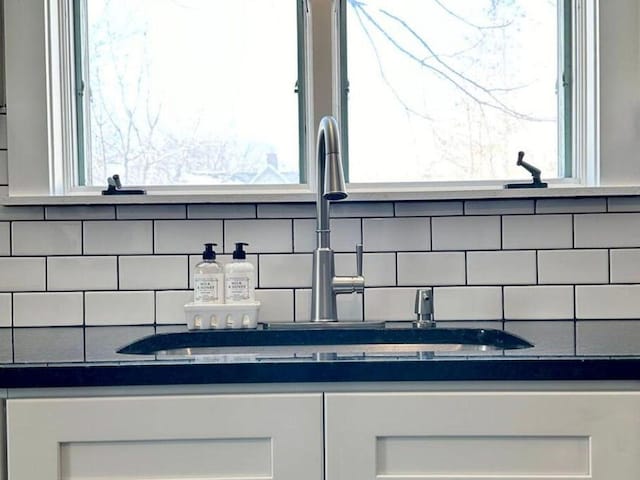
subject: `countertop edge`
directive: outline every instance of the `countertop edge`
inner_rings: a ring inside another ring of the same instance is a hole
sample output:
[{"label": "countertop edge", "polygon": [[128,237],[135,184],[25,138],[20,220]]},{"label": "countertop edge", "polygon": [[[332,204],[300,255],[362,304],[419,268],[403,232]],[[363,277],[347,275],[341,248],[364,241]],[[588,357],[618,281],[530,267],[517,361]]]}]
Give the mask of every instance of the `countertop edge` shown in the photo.
[{"label": "countertop edge", "polygon": [[292,362],[230,363],[183,363],[109,364],[94,364],[26,366],[15,365],[0,367],[0,388],[45,388],[68,387],[125,386],[281,383],[370,382],[449,381],[574,381],[597,380],[640,380],[640,359],[586,359],[448,360],[396,360]]}]

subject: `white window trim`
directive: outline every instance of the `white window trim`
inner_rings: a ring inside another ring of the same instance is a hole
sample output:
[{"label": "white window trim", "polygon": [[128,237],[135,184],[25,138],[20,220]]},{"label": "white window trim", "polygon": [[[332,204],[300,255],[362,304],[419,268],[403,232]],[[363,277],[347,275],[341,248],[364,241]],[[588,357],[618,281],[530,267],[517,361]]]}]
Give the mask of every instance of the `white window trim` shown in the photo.
[{"label": "white window trim", "polygon": [[[73,169],[75,130],[68,127],[75,114],[70,99],[64,97],[71,76],[61,75],[73,60],[63,21],[67,0],[5,0],[6,73],[9,175],[8,195],[0,199],[0,203],[115,203],[308,201],[313,200],[314,168],[309,168],[309,184],[286,186],[236,186],[208,187],[153,189],[143,198],[102,197],[97,190],[75,194],[64,180]],[[640,99],[640,59],[637,54],[639,41],[640,9],[636,0],[601,1],[597,0],[574,0],[574,29],[582,36],[581,48],[575,49],[574,62],[580,94],[574,97],[574,111],[588,113],[574,118],[574,151],[578,159],[576,182],[557,181],[549,189],[503,190],[494,182],[482,182],[423,184],[353,184],[349,185],[350,198],[360,200],[385,200],[463,198],[494,198],[620,194],[637,194],[640,183],[640,166],[636,160],[640,147],[640,137],[634,127]],[[309,29],[309,78],[317,80],[307,88],[312,95],[308,100],[308,125],[316,126],[322,116],[340,111],[337,77],[337,40],[336,3],[326,0],[307,0],[312,24]],[[308,158],[313,159],[315,127],[309,127]]]}]

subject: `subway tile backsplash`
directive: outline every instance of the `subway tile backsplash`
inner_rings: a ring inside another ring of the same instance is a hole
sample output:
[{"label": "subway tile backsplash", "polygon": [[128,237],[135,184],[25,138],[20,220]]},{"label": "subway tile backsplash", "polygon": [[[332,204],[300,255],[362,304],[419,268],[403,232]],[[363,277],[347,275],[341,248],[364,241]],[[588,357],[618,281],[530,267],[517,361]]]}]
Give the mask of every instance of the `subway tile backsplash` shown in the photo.
[{"label": "subway tile backsplash", "polygon": [[[507,356],[562,357],[579,355],[614,356],[640,355],[640,197],[576,199],[539,199],[389,202],[345,202],[332,204],[332,246],[336,252],[336,274],[355,275],[355,243],[364,243],[365,293],[339,296],[338,310],[342,320],[389,321],[412,319],[417,287],[434,287],[435,318],[442,326],[489,326],[508,330],[537,344],[533,350],[503,353]],[[0,207],[0,363],[138,360],[113,354],[119,346],[147,334],[184,329],[183,304],[192,300],[192,274],[205,242],[216,242],[221,264],[230,261],[235,241],[249,242],[248,260],[256,266],[260,320],[272,322],[301,322],[309,319],[312,254],[316,238],[315,205],[308,203],[265,204],[68,206]]]}]

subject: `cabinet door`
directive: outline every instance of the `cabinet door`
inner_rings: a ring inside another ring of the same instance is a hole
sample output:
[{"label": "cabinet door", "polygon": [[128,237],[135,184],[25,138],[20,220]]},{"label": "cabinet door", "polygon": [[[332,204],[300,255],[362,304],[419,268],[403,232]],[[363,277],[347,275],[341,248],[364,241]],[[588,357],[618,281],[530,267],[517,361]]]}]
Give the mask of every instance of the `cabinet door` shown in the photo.
[{"label": "cabinet door", "polygon": [[37,399],[16,399],[7,401],[8,453],[9,480],[70,480],[103,479],[115,480],[156,479],[266,479],[291,480],[308,479],[319,480],[323,478],[322,411],[322,396],[318,394],[282,395],[242,395]]},{"label": "cabinet door", "polygon": [[537,480],[585,479],[600,480],[640,480],[640,393],[568,393],[564,392],[478,393],[461,392],[457,393],[411,393],[327,394],[325,399],[326,473],[329,480],[365,480],[436,479],[459,480],[466,479]]}]

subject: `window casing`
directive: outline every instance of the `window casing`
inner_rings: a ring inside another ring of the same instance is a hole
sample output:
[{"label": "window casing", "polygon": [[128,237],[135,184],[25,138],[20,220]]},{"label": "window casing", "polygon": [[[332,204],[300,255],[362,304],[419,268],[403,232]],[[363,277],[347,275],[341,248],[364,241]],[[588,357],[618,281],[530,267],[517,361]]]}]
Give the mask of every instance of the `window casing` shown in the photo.
[{"label": "window casing", "polygon": [[[75,125],[76,115],[69,97],[73,55],[68,0],[44,0],[40,2],[22,2],[18,0],[5,0],[5,18],[9,154],[9,196],[14,197],[74,194],[70,173],[74,171],[76,131],[70,126]],[[640,79],[640,69],[631,49],[621,49],[620,45],[634,46],[637,42],[635,33],[638,23],[638,7],[633,0],[600,3],[595,0],[572,0],[575,47],[572,52],[575,91],[573,98],[575,133],[572,149],[577,161],[574,179],[585,185],[635,185],[640,183],[640,171],[630,160],[638,150],[638,137],[620,125],[633,117],[633,100],[638,98],[637,88],[630,88],[633,79]],[[304,5],[305,12],[311,13],[302,20],[308,24],[305,51],[309,62],[305,68],[310,80],[305,97],[309,103],[305,117],[305,134],[313,139],[315,127],[322,116],[339,112],[341,107],[341,90],[338,76],[339,52],[337,12],[339,5],[323,0],[308,0]],[[263,190],[272,200],[286,199],[288,193],[308,195],[314,174],[312,165],[308,169],[308,184],[290,188],[280,186]],[[425,193],[421,186],[407,184],[398,189],[394,185],[378,186],[373,190],[387,192],[387,199],[396,192],[410,189]],[[305,158],[313,159],[313,141],[307,141]],[[350,188],[366,199],[367,185]],[[236,190],[243,195],[259,191],[244,187]],[[188,191],[210,194],[210,190],[192,187]],[[223,196],[232,191],[221,188]],[[615,66],[628,65],[623,71]]]}]

